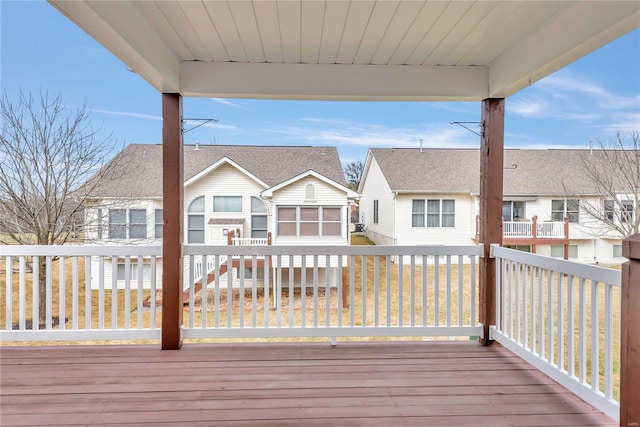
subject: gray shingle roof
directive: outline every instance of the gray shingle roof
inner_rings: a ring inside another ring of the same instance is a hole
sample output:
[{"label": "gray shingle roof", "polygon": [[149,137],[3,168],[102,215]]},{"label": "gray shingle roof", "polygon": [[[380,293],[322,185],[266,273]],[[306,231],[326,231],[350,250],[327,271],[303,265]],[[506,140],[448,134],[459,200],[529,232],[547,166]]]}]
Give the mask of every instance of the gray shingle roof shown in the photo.
[{"label": "gray shingle roof", "polygon": [[[200,145],[197,151],[193,145],[184,145],[184,177],[185,181],[225,157],[230,159],[267,184],[273,186],[309,170],[312,170],[346,187],[345,179],[336,147],[279,146]],[[162,145],[140,144],[130,144],[111,161],[116,163],[116,178],[107,180],[91,191],[91,197],[116,197],[153,198],[162,196]]]},{"label": "gray shingle roof", "polygon": [[[405,192],[462,192],[479,193],[480,151],[477,149],[425,149],[421,152],[417,149],[371,149],[370,153],[379,165],[392,191]],[[560,195],[569,193],[577,195],[599,194],[597,188],[585,178],[583,156],[590,156],[596,163],[602,159],[602,151],[593,149],[593,154],[589,154],[589,150],[569,149],[505,149],[504,162],[504,195]]]}]

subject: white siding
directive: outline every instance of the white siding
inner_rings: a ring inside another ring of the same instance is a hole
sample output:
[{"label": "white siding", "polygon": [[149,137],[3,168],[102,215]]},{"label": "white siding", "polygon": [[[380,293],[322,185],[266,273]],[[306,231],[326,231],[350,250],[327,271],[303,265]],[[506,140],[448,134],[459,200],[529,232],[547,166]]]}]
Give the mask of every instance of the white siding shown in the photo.
[{"label": "white siding", "polygon": [[[375,159],[371,157],[369,168],[366,172],[366,178],[363,182],[359,208],[360,210],[360,222],[364,223],[367,231],[367,236],[375,243],[381,245],[395,245],[394,227],[394,223],[396,219],[395,200],[390,188]],[[378,224],[373,224],[374,217],[373,212],[374,200],[378,200]]]},{"label": "white siding", "polygon": [[[184,238],[187,243],[187,225],[186,220],[190,203],[196,198],[205,195],[205,244],[226,244],[227,240],[222,231],[226,226],[209,225],[208,221],[213,218],[243,218],[245,223],[233,225],[232,229],[240,228],[243,236],[249,236],[251,228],[251,196],[259,197],[259,193],[265,188],[236,168],[228,164],[224,164],[199,180],[185,188],[184,213],[185,217]],[[242,196],[242,212],[213,212],[213,196]],[[269,202],[265,202],[269,212],[270,208]]]},{"label": "white siding", "polygon": [[[162,209],[162,201],[153,199],[133,200],[128,201],[122,200],[117,201],[105,199],[96,201],[95,204],[85,210],[85,219],[87,226],[85,233],[85,242],[93,244],[97,243],[105,245],[155,245],[160,244],[161,239],[156,239],[154,231],[155,227],[155,209]],[[147,227],[147,238],[125,239],[109,239],[109,209],[126,209],[127,223],[129,219],[128,212],[131,209],[142,209],[146,210]],[[102,230],[102,238],[98,238],[98,229],[100,226]],[[102,216],[101,222],[98,218],[98,212],[101,208]]]},{"label": "white siding", "polygon": [[[349,205],[346,192],[332,185],[326,183],[312,176],[308,176],[282,188],[273,193],[272,202],[274,214],[271,220],[270,229],[274,230],[274,245],[348,245]],[[341,207],[341,236],[277,236],[277,219],[275,214],[278,206]],[[316,196],[315,200],[305,200],[305,189],[308,184],[314,185],[316,190]]]},{"label": "white siding", "polygon": [[[103,288],[108,290],[113,288],[113,278],[112,259],[106,257],[104,258],[103,277]],[[91,288],[95,290],[100,289],[100,264],[99,257],[91,257]],[[162,289],[162,258],[156,258],[156,289]],[[138,287],[137,276],[132,275],[130,283],[130,289],[134,290]],[[151,283],[148,278],[143,278],[143,289],[150,289]],[[125,280],[117,280],[116,285],[118,289],[125,289]],[[137,258],[131,258],[131,264],[137,264]],[[144,263],[146,264],[150,264],[150,260],[145,258]],[[118,262],[124,263],[124,259],[119,259]]]},{"label": "white siding", "polygon": [[[475,198],[470,195],[452,194],[401,194],[396,199],[396,210],[397,214],[396,237],[397,245],[465,245],[474,244],[475,230]],[[448,200],[455,200],[455,227],[441,227],[437,228],[425,227],[416,228],[412,226],[412,201],[415,199],[425,200],[429,199]]]}]

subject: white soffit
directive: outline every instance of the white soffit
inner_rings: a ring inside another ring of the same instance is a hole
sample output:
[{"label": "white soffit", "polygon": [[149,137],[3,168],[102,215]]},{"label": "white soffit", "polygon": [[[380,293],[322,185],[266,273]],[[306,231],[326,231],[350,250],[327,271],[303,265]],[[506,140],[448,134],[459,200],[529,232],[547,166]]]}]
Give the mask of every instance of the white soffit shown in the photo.
[{"label": "white soffit", "polygon": [[628,32],[640,26],[640,1],[442,1],[302,0],[170,1],[97,1],[49,0],[52,4],[161,92],[181,92],[186,96],[288,99],[399,100],[479,100],[489,97],[506,97]]}]

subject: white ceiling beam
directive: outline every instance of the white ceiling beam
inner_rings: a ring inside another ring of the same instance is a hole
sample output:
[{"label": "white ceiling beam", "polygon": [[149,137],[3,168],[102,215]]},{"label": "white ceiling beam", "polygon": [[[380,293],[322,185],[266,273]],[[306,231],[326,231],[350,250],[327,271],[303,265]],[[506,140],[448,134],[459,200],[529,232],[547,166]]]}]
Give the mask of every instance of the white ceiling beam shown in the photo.
[{"label": "white ceiling beam", "polygon": [[185,61],[180,66],[181,80],[180,85],[182,95],[189,96],[269,99],[370,100],[480,100],[488,97],[488,71],[486,67],[476,66],[456,67],[430,66],[323,64],[224,63]]},{"label": "white ceiling beam", "polygon": [[[640,22],[640,2],[582,2],[576,2],[553,18],[547,21],[544,28],[540,29],[512,47],[490,64],[489,91],[491,97],[507,97],[571,63],[639,26]],[[575,22],[581,22],[580,30],[568,32],[567,28],[575,27]],[[612,3],[617,7],[612,7]]]}]

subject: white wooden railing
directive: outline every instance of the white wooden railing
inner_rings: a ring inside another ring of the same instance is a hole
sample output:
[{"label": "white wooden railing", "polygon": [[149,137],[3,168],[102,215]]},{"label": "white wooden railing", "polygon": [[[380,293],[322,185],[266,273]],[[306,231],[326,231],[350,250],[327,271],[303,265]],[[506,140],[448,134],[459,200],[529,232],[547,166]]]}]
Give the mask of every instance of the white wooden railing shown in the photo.
[{"label": "white wooden railing", "polygon": [[588,265],[492,246],[491,256],[496,258],[496,326],[491,329],[491,338],[496,340],[586,401],[616,420],[619,416],[619,405],[616,399],[614,366],[619,366],[620,322],[620,291],[621,271]]},{"label": "white wooden railing", "polygon": [[505,221],[503,223],[503,233],[504,237],[532,237],[532,227],[533,223],[531,222]]},{"label": "white wooden railing", "polygon": [[[199,298],[191,291],[189,308],[185,318],[183,338],[280,337],[454,336],[478,336],[482,333],[477,314],[477,259],[481,252],[480,246],[315,246],[205,246],[185,245],[183,251],[188,264],[213,259],[214,271],[220,271],[221,259],[226,256],[227,273],[217,276],[201,290]],[[300,274],[302,266],[307,274]]]},{"label": "white wooden railing", "polygon": [[268,244],[268,239],[266,238],[245,238],[231,237],[232,245],[241,246],[263,246]]},{"label": "white wooden railing", "polygon": [[[156,316],[156,297],[151,297],[159,286],[160,280],[156,273],[157,259],[161,253],[161,246],[19,246],[0,246],[0,277],[4,276],[2,306],[4,311],[0,318],[0,341],[152,339],[160,337],[160,316]],[[118,281],[118,264],[123,265],[124,278]],[[40,298],[44,299],[44,313],[39,308]],[[43,288],[41,291],[39,277],[42,277]],[[143,303],[148,299],[148,307]]]},{"label": "white wooden railing", "polygon": [[[195,296],[192,285],[188,291],[189,306],[185,313],[184,338],[212,337],[413,336],[479,336],[482,331],[477,319],[477,259],[480,247],[413,246],[409,247],[352,246],[309,247],[303,246],[204,246],[184,245],[184,253],[190,279],[203,274],[202,265],[216,273],[225,261],[229,272],[216,277]],[[70,340],[87,341],[121,339],[156,339],[160,337],[160,322],[156,294],[161,285],[156,269],[161,250],[158,246],[1,246],[0,251],[0,273],[4,273],[4,313],[0,314],[0,337],[3,341]],[[43,273],[44,293],[38,291],[41,268]],[[246,277],[248,270],[239,265],[254,267],[252,278]],[[44,314],[39,309],[39,298],[45,298]],[[300,266],[305,267],[306,275],[300,275]],[[42,325],[31,319],[42,319]]]},{"label": "white wooden railing", "polygon": [[506,238],[530,238],[534,237],[534,223],[536,232],[535,237],[540,238],[565,238],[565,226],[563,222],[539,222],[535,223],[531,221],[503,221],[503,236]]},{"label": "white wooden railing", "polygon": [[537,238],[568,238],[568,236],[565,236],[565,224],[562,222],[537,222]]}]

